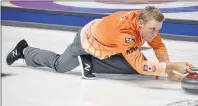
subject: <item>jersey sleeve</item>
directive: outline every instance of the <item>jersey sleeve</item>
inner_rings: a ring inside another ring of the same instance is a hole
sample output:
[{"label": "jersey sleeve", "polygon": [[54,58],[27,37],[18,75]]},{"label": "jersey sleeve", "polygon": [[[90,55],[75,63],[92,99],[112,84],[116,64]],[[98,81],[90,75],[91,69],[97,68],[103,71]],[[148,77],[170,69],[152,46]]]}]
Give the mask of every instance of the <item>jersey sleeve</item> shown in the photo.
[{"label": "jersey sleeve", "polygon": [[157,36],[150,42],[148,42],[148,45],[153,48],[154,51],[157,58],[159,62],[169,62],[170,61],[169,58],[165,44],[163,43],[161,38],[160,35],[161,34],[157,34]]},{"label": "jersey sleeve", "polygon": [[165,74],[166,63],[161,63],[149,61],[144,60],[144,58],[136,42],[137,38],[136,40],[135,30],[129,25],[131,25],[129,21],[125,20],[122,20],[117,28],[117,32],[116,41],[119,51],[121,52],[124,57],[128,62],[138,73],[148,75],[153,75],[164,76]]}]

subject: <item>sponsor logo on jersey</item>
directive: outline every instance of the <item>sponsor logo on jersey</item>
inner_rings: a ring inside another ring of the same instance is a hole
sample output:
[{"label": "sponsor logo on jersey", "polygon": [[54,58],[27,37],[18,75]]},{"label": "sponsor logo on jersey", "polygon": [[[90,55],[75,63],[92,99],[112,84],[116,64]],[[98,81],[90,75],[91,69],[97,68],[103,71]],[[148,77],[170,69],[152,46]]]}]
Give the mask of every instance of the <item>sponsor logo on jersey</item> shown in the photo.
[{"label": "sponsor logo on jersey", "polygon": [[135,41],[135,39],[131,38],[125,38],[125,43],[134,43]]},{"label": "sponsor logo on jersey", "polygon": [[144,65],[144,71],[153,72],[157,71],[156,70],[156,66],[154,65]]},{"label": "sponsor logo on jersey", "polygon": [[130,49],[126,51],[127,56],[128,55],[132,53],[138,49],[137,45],[136,47],[130,48]]}]

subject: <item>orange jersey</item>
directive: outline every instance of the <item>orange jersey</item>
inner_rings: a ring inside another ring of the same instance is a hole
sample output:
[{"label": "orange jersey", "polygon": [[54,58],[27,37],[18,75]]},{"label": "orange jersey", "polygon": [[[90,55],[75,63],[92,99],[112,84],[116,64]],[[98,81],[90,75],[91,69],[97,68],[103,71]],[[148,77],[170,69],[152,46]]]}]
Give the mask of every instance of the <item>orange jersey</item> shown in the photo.
[{"label": "orange jersey", "polygon": [[[121,53],[131,66],[140,73],[142,74],[153,75],[160,75],[165,74],[165,64],[154,62],[144,60],[143,56],[140,50],[139,49],[144,43],[144,42],[140,34],[139,27],[138,19],[137,19],[140,12],[141,11],[120,11],[112,14],[101,19],[96,19],[84,26],[81,32],[81,38],[82,48],[87,52],[96,57],[100,59],[104,59],[116,54]],[[158,34],[152,41],[148,43],[154,50],[156,55],[156,56],[160,62],[165,62],[169,61],[168,56],[165,45],[162,42],[160,35]]]}]

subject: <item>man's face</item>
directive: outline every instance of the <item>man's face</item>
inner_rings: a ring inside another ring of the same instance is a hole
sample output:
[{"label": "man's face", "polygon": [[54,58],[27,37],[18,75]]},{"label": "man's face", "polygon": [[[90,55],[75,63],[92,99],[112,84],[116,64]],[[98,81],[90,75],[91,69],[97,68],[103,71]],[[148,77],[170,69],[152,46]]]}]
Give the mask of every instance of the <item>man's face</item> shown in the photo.
[{"label": "man's face", "polygon": [[155,20],[151,20],[147,22],[145,22],[142,20],[139,21],[140,25],[140,34],[142,35],[143,39],[144,40],[148,42],[152,41],[152,40],[157,34],[161,28],[162,26],[162,22],[159,22]]}]

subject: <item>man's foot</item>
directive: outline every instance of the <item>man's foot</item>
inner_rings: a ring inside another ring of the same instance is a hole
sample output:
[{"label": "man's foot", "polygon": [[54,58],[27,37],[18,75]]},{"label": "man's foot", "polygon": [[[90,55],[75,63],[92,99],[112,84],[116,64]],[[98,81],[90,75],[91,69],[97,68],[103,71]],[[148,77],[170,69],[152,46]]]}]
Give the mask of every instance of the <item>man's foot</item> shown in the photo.
[{"label": "man's foot", "polygon": [[92,62],[91,55],[81,55],[80,58],[82,65],[83,69],[82,72],[82,78],[87,79],[95,79],[96,77],[93,73],[93,66]]},{"label": "man's foot", "polygon": [[21,58],[24,59],[23,51],[25,47],[26,48],[28,45],[28,44],[25,40],[21,40],[15,47],[8,55],[6,59],[8,65],[11,65],[12,64],[17,60]]},{"label": "man's foot", "polygon": [[95,79],[97,77],[92,73],[93,71],[92,66],[88,65],[90,64],[84,63],[83,66],[82,74],[82,78],[87,79]]}]

